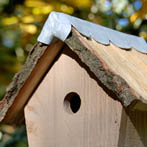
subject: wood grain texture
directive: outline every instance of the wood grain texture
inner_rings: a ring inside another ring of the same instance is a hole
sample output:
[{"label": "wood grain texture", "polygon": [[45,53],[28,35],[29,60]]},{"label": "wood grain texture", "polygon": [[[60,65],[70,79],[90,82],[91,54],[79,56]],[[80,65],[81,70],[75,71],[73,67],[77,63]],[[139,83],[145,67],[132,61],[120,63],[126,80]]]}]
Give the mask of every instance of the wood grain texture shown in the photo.
[{"label": "wood grain texture", "polygon": [[[125,106],[135,110],[138,109],[143,111],[147,111],[147,77],[146,79],[147,73],[147,55],[140,53],[133,49],[127,51],[119,48],[113,45],[112,43],[108,46],[103,45],[97,42],[92,39],[88,39],[80,34],[74,28],[70,37],[65,41],[67,44],[79,57],[90,69],[101,82],[110,90],[117,95],[118,98]],[[23,109],[33,91],[37,87],[42,75],[44,75],[47,68],[48,68],[59,52],[64,42],[59,41],[59,43],[52,44],[48,47],[41,43],[37,43],[33,48],[29,56],[25,65],[21,71],[16,74],[12,82],[8,88],[6,94],[4,98],[0,103],[0,121],[4,120],[5,122],[10,123],[14,122],[23,115]],[[48,52],[48,56],[43,56],[43,55],[47,48],[56,48]],[[42,64],[38,64],[39,61]],[[47,59],[49,62],[47,63]]]},{"label": "wood grain texture", "polygon": [[[112,43],[108,46],[103,45],[91,39],[90,40],[83,36],[77,31],[73,28],[72,33],[72,35],[65,41],[69,46],[80,58],[86,65],[88,65],[91,70],[103,84],[113,91],[118,97],[119,99],[126,107],[137,100],[141,101],[143,103],[147,103],[147,55],[136,51],[136,50],[132,49],[128,51],[119,48],[113,45]],[[147,104],[145,107],[147,111]],[[135,107],[138,109],[140,108]]]},{"label": "wood grain texture", "polygon": [[[85,70],[85,67],[80,65],[74,58],[69,56],[64,52],[54,64],[33,95],[29,102],[25,108],[25,117],[27,129],[27,133],[29,142],[29,147],[68,147],[118,147],[119,134],[120,126],[121,119],[122,107],[121,103],[111,98],[97,82],[89,73],[91,71]],[[78,112],[74,114],[67,112],[64,106],[64,99],[66,95],[71,92],[75,92],[80,95],[81,101],[81,106]],[[68,48],[68,52],[70,51]]]},{"label": "wood grain texture", "polygon": [[0,121],[3,120],[3,122],[8,123],[20,123],[23,119],[23,117],[24,107],[30,97],[30,96],[38,84],[48,68],[49,68],[55,58],[61,49],[63,45],[63,42],[59,41],[53,43],[49,46],[45,45],[41,43],[37,43],[32,49],[28,57],[26,62],[21,71],[18,72],[15,76],[12,82],[7,89],[7,91],[5,96],[1,102],[0,100]]},{"label": "wood grain texture", "polygon": [[128,112],[128,116],[126,126],[126,131],[124,147],[146,147],[147,145],[147,112],[138,111],[136,110],[137,111],[132,111]]}]

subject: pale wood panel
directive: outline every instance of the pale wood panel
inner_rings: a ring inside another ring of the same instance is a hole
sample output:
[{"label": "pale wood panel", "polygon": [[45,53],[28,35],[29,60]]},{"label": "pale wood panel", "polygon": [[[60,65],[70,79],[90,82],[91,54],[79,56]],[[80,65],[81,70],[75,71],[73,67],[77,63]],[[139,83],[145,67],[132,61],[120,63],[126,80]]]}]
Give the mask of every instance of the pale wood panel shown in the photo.
[{"label": "pale wood panel", "polygon": [[129,115],[127,120],[126,129],[125,142],[124,147],[146,147],[147,145],[147,112],[135,111],[131,112],[129,112]]},{"label": "pale wood panel", "polygon": [[99,43],[92,39],[93,40],[89,40],[85,37],[81,35],[76,31],[77,34],[82,43],[94,54],[102,61],[104,61],[109,69],[117,75],[119,75],[127,82],[129,86],[145,100],[147,100],[147,59],[147,55],[139,52],[134,49],[127,51],[116,46],[111,43],[110,44],[109,46],[106,46]]},{"label": "pale wood panel", "polygon": [[[64,54],[61,55],[61,56],[48,73],[30,100],[28,104],[25,108],[25,115],[29,145],[31,147],[95,147],[117,147],[118,142],[119,138],[119,133],[121,118],[122,106],[119,102],[114,100],[105,93],[102,88],[98,85],[96,81],[90,77],[86,70],[78,64],[75,60]],[[65,95],[70,92],[75,92],[79,94],[81,98],[81,106],[79,111],[74,114],[70,114],[65,111],[63,103]]]}]

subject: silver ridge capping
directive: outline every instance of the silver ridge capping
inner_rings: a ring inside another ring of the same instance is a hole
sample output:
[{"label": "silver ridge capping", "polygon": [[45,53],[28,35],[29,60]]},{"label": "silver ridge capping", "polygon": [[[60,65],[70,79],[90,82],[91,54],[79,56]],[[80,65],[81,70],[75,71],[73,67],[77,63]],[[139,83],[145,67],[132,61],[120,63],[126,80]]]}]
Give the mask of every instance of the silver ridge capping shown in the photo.
[{"label": "silver ridge capping", "polygon": [[100,43],[105,45],[109,45],[110,43],[111,42],[117,46],[124,49],[129,49],[133,48],[140,52],[145,53],[147,53],[147,44],[145,40],[141,37],[139,37],[127,34],[120,32],[101,26],[97,24],[92,23],[72,16],[62,13],[56,12],[52,11],[54,12],[51,12],[43,27],[43,28],[37,40],[45,44],[50,44],[53,38],[54,37],[55,37],[63,41],[65,41],[70,33],[71,31],[72,26],[74,26],[82,35],[93,38],[95,40]]}]

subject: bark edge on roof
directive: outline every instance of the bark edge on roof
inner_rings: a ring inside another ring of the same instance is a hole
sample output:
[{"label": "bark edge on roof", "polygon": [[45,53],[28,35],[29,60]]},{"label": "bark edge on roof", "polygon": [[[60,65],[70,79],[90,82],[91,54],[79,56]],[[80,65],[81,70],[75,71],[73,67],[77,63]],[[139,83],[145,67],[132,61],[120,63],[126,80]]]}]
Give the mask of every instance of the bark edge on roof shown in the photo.
[{"label": "bark edge on roof", "polygon": [[[139,109],[145,111],[147,110],[147,100],[146,100],[133,89],[129,86],[127,82],[121,76],[116,74],[112,71],[111,70],[101,58],[100,56],[97,56],[87,48],[85,46],[81,41],[80,38],[81,34],[74,28],[72,28],[72,32],[70,36],[65,40],[66,43],[79,57],[90,69],[101,82],[110,90],[117,95],[118,98],[124,106],[132,109],[133,110],[132,108]],[[142,108],[139,107],[141,106]]]}]

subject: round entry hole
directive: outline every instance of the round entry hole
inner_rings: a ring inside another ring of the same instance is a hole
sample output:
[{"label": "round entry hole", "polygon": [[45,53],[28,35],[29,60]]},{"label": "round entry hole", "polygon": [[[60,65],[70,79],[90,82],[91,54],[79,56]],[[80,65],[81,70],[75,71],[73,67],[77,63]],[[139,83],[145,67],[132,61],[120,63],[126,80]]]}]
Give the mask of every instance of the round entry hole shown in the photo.
[{"label": "round entry hole", "polygon": [[73,92],[70,93],[65,96],[64,103],[65,110],[70,113],[77,113],[79,110],[81,105],[81,101],[80,97],[77,93]]}]

